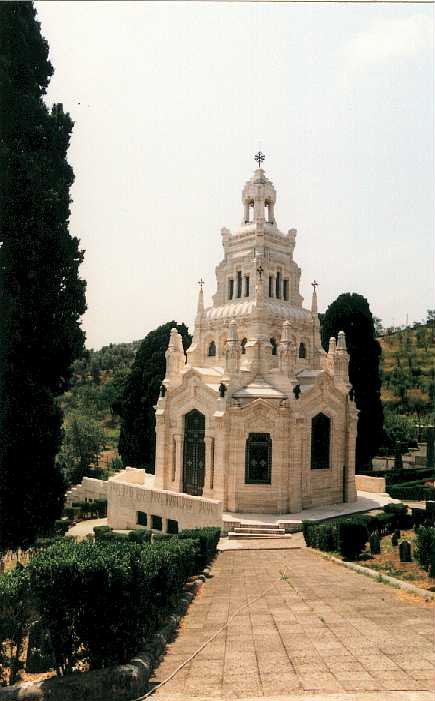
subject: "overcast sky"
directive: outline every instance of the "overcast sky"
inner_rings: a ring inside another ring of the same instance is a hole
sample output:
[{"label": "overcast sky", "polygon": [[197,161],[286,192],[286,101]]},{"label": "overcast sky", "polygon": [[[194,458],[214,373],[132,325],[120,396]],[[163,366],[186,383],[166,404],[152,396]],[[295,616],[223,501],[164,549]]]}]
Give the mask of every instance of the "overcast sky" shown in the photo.
[{"label": "overcast sky", "polygon": [[36,2],[36,7],[55,71],[48,94],[49,101],[62,102],[75,123],[69,158],[77,178],[72,190],[71,232],[79,237],[86,252],[81,274],[87,281],[88,310],[83,321],[89,347],[142,338],[147,332],[171,319],[193,324],[199,277],[204,277],[208,302],[215,290],[214,269],[222,255],[220,228],[238,226],[242,216],[241,189],[256,167],[252,156],[260,145],[266,155],[265,170],[277,189],[276,219],[282,231],[298,228],[294,260],[302,267],[301,292],[309,306],[313,278],[318,279],[320,311],[344,291],[365,294],[373,312],[387,325],[422,319],[433,304],[433,7],[418,5],[323,5],[270,3]]}]

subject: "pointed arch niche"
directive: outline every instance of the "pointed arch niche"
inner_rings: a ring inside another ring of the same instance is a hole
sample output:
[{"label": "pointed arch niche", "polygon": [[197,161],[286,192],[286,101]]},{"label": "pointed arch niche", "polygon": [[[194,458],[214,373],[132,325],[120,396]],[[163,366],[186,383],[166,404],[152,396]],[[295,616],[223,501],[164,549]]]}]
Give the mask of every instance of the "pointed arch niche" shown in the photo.
[{"label": "pointed arch niche", "polygon": [[330,469],[330,456],[331,434],[331,419],[321,412],[312,418],[311,427],[311,470]]}]

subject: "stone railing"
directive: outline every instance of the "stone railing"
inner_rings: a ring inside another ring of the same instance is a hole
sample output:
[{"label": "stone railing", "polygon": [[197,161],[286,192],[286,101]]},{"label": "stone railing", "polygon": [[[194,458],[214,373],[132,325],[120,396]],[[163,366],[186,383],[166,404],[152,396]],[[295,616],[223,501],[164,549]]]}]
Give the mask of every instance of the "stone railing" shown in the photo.
[{"label": "stone railing", "polygon": [[65,499],[65,506],[71,506],[73,502],[86,501],[91,501],[98,499],[107,498],[107,487],[108,483],[107,481],[99,480],[94,478],[84,477],[81,483],[72,487],[71,489],[66,492]]}]

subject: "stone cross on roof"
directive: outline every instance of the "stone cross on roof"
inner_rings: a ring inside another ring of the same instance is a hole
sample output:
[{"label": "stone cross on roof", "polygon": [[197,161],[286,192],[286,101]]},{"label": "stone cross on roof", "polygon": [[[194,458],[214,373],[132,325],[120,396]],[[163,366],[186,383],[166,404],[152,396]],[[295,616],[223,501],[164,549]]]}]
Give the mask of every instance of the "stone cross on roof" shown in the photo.
[{"label": "stone cross on roof", "polygon": [[254,158],[258,163],[258,167],[260,168],[262,163],[265,159],[265,155],[259,150],[257,154],[254,157]]}]

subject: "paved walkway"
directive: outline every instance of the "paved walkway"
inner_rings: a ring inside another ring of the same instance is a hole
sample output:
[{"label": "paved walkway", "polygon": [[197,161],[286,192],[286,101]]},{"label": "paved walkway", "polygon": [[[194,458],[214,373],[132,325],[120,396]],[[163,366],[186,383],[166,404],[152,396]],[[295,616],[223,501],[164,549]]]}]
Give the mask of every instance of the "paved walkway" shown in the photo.
[{"label": "paved walkway", "polygon": [[328,519],[355,513],[368,511],[381,508],[386,504],[400,501],[396,499],[392,499],[387,493],[371,493],[358,490],[356,502],[346,502],[306,509],[300,512],[285,514],[267,514],[255,513],[223,512],[223,520],[227,525],[238,524],[260,526],[264,523],[285,524],[296,524],[300,525],[303,520],[307,520],[314,521]]},{"label": "paved walkway", "polygon": [[153,680],[156,684],[166,678],[241,607],[267,590],[266,594],[240,612],[225,630],[167,684],[154,694],[159,701],[217,698],[319,699],[333,701],[403,701],[432,701],[434,655],[433,650],[433,611],[428,604],[406,597],[403,593],[327,561],[306,549],[294,550],[229,551],[220,553],[212,568],[213,578],[205,582],[190,607],[175,641],[168,646],[167,653],[154,674]]}]

